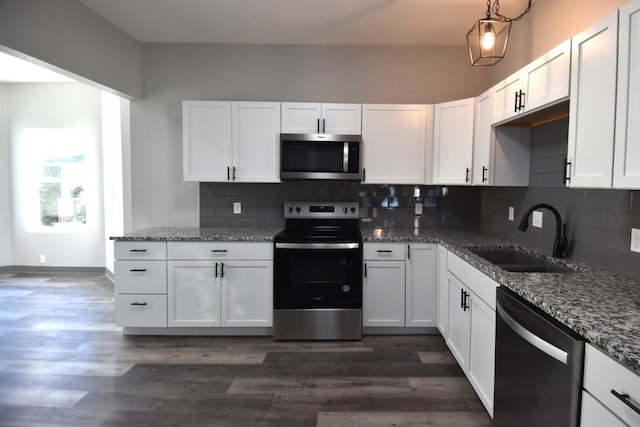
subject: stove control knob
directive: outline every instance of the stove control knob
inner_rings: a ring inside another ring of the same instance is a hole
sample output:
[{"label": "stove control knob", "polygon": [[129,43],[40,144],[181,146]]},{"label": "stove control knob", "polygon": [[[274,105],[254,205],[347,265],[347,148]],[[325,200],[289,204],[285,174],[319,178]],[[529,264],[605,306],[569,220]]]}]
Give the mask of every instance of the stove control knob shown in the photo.
[{"label": "stove control knob", "polygon": [[354,215],[356,211],[356,208],[355,207],[351,207],[351,211]]},{"label": "stove control knob", "polygon": [[290,214],[291,213],[293,212],[293,208],[291,205],[288,210]]},{"label": "stove control knob", "polygon": [[343,284],[343,288],[342,288],[344,292],[349,292],[350,290],[350,286],[345,284],[344,286]]},{"label": "stove control knob", "polygon": [[346,215],[348,212],[348,208],[346,206],[343,208],[343,211]]},{"label": "stove control knob", "polygon": [[295,209],[297,214],[298,212],[298,215],[301,211],[301,208],[299,207],[296,207]]}]

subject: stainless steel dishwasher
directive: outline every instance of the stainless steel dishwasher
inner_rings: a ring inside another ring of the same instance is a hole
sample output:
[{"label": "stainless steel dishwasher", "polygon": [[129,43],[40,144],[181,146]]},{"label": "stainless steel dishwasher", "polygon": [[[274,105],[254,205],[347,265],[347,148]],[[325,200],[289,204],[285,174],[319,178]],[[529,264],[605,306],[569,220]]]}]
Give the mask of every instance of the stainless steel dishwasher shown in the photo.
[{"label": "stainless steel dishwasher", "polygon": [[579,423],[579,416],[584,350],[584,341],[582,337],[550,317],[511,291],[500,287],[497,291],[496,318],[496,340],[494,414],[494,427],[555,427],[577,427]]}]

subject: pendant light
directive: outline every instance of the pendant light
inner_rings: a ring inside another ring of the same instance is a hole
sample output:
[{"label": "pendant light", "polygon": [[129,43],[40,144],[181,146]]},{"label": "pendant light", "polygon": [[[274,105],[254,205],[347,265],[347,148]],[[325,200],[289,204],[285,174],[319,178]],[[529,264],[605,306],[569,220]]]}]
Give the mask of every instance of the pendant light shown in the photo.
[{"label": "pendant light", "polygon": [[486,17],[479,19],[467,34],[467,40],[471,64],[475,66],[490,66],[494,65],[504,57],[506,50],[512,21],[520,20],[524,15],[530,11],[532,0],[528,0],[528,5],[525,11],[516,18],[509,18],[499,13],[500,4],[499,0],[495,0],[492,10],[491,0],[487,0],[487,6]]}]

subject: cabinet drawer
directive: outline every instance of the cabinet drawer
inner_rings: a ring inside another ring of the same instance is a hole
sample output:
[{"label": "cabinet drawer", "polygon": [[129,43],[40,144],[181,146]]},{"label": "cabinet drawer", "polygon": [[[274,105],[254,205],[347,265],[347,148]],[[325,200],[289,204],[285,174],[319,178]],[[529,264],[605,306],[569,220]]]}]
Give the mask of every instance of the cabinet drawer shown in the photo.
[{"label": "cabinet drawer", "polygon": [[406,245],[402,243],[365,243],[363,246],[363,258],[366,260],[405,260],[406,252]]},{"label": "cabinet drawer", "polygon": [[584,391],[582,393],[582,401],[580,423],[580,427],[601,427],[605,426],[610,427],[625,427],[626,425],[621,421],[597,400],[591,396],[588,392]]},{"label": "cabinet drawer", "polygon": [[273,243],[269,242],[251,243],[237,242],[168,242],[168,258],[174,260],[196,260],[200,259],[204,260],[213,259],[248,259],[273,260]]},{"label": "cabinet drawer", "polygon": [[166,260],[166,242],[133,241],[115,241],[115,259],[122,260]]},{"label": "cabinet drawer", "polygon": [[611,393],[613,390],[620,394],[628,394],[631,402],[636,406],[640,406],[640,377],[619,363],[588,343],[585,347],[584,380],[583,387],[617,416],[630,425],[640,425],[640,416]]},{"label": "cabinet drawer", "polygon": [[447,259],[447,267],[449,271],[460,280],[472,291],[486,303],[495,311],[496,299],[496,288],[500,285],[492,279],[453,253],[449,252]]},{"label": "cabinet drawer", "polygon": [[166,294],[166,261],[148,260],[131,261],[127,260],[117,260],[114,265],[115,287],[115,293],[120,294]]},{"label": "cabinet drawer", "polygon": [[131,327],[167,327],[167,295],[121,294],[123,295],[116,295],[115,302],[115,314],[116,326]]}]

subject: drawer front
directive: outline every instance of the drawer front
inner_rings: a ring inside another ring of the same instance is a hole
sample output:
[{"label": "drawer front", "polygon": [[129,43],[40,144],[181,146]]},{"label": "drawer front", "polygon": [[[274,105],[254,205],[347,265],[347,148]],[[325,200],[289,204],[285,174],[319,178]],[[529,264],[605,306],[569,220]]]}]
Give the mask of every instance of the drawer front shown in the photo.
[{"label": "drawer front", "polygon": [[363,246],[363,258],[366,260],[405,260],[406,254],[406,245],[402,243],[365,243]]},{"label": "drawer front", "polygon": [[167,278],[166,261],[148,260],[131,261],[125,260],[117,260],[114,267],[115,285],[115,293],[120,294],[166,294],[167,290]]},{"label": "drawer front", "polygon": [[115,241],[115,259],[122,260],[165,260],[167,243],[163,242],[135,241]]},{"label": "drawer front", "polygon": [[479,297],[495,311],[496,301],[496,290],[499,285],[498,283],[450,251],[447,257],[447,267],[449,271],[461,281],[473,292]]},{"label": "drawer front", "polygon": [[269,242],[250,243],[240,242],[168,242],[168,258],[174,260],[190,260],[229,259],[244,259],[273,260],[273,243]]},{"label": "drawer front", "polygon": [[640,407],[640,377],[590,344],[586,344],[585,349],[584,382],[583,387],[592,395],[618,417],[630,425],[640,425],[640,415],[626,405],[611,392],[613,390],[620,394],[628,394],[630,400],[636,407]]},{"label": "drawer front", "polygon": [[167,295],[146,295],[142,294],[138,295],[126,294],[121,295],[116,295],[115,302],[115,314],[116,326],[129,327],[167,327]]},{"label": "drawer front", "polygon": [[614,415],[597,400],[591,396],[588,392],[584,391],[582,393],[582,401],[580,423],[580,427],[625,427],[626,425]]}]

